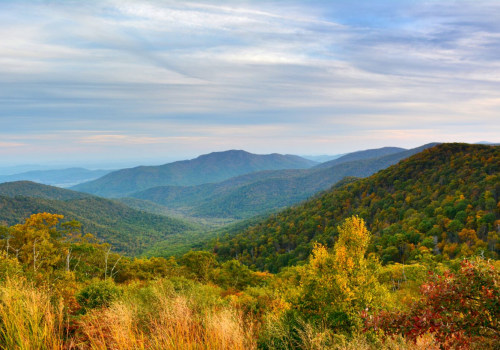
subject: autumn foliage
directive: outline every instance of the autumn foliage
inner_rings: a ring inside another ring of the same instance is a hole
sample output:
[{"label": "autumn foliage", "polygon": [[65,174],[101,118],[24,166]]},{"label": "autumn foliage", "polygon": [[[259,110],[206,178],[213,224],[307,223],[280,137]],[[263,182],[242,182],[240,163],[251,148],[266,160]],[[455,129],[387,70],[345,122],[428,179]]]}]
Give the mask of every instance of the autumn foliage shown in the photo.
[{"label": "autumn foliage", "polygon": [[359,310],[380,304],[385,291],[377,279],[377,270],[379,266],[377,262],[366,259],[366,252],[370,239],[370,234],[361,218],[355,216],[348,219],[338,228],[339,237],[331,253],[325,247],[319,244],[314,249],[309,264],[300,269],[301,277],[301,282],[297,304],[298,309],[302,311],[306,318],[315,319],[338,330],[352,332],[358,326],[359,318]]},{"label": "autumn foliage", "polygon": [[481,344],[481,348],[500,348],[500,280],[498,270],[491,262],[480,258],[472,260],[463,259],[457,272],[448,271],[441,275],[430,273],[429,280],[421,286],[422,298],[406,311],[383,312],[370,317],[365,313],[367,329],[382,329],[388,334],[395,335],[400,334],[414,340],[430,331],[441,344],[443,348],[468,348],[472,345]]},{"label": "autumn foliage", "polygon": [[375,255],[368,252],[373,237],[360,216],[349,217],[336,228],[338,234],[332,247],[317,243],[307,262],[299,266],[291,266],[277,274],[254,270],[236,260],[220,260],[215,254],[205,251],[192,251],[179,258],[130,258],[113,252],[109,244],[100,242],[92,235],[82,235],[77,222],[62,222],[63,216],[41,212],[30,217],[24,223],[0,230],[0,349],[318,349],[414,349],[467,348],[496,349],[499,344],[499,313],[500,298],[498,266],[483,258],[448,261],[446,266],[428,255],[418,263],[408,265],[398,264],[383,266]]}]

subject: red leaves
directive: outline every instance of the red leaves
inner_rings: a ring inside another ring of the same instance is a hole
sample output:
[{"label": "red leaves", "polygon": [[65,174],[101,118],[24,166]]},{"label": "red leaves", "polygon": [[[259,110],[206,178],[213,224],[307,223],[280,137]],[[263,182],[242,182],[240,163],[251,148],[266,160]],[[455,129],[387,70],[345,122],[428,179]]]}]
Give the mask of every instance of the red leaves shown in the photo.
[{"label": "red leaves", "polygon": [[441,276],[434,274],[429,274],[429,281],[421,286],[422,299],[410,307],[408,312],[382,312],[377,315],[364,317],[365,323],[365,328],[380,328],[390,335],[402,334],[414,340],[428,332],[432,333],[441,344],[442,348],[455,348],[466,347],[472,343],[487,340],[495,346],[500,346],[500,281],[498,271],[488,262],[482,259],[477,259],[473,261],[463,260],[459,269],[456,273],[446,272]]}]

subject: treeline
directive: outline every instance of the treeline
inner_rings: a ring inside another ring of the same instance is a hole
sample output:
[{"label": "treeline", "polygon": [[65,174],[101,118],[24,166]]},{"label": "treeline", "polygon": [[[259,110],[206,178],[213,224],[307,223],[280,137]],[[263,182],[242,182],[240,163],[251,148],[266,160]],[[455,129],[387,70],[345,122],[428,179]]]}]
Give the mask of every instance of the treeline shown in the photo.
[{"label": "treeline", "polygon": [[463,144],[443,144],[426,150],[372,176],[338,187],[319,195],[303,204],[283,211],[240,233],[222,235],[211,245],[215,253],[227,259],[236,258],[247,265],[260,269],[276,272],[284,267],[302,262],[309,256],[315,241],[332,248],[338,234],[337,225],[350,216],[357,215],[363,218],[375,236],[367,249],[378,256],[384,264],[395,262],[404,263],[421,261],[429,255],[434,255],[443,260],[479,255],[498,259],[500,251],[500,147]]},{"label": "treeline", "polygon": [[338,236],[332,249],[318,243],[314,246],[311,257],[302,265],[289,267],[276,274],[254,271],[236,260],[220,260],[217,255],[206,251],[192,251],[177,259],[154,258],[146,259],[129,258],[113,252],[110,245],[96,241],[92,235],[82,234],[78,221],[62,222],[62,215],[39,213],[31,216],[24,223],[0,229],[0,349],[326,349],[435,348],[494,349],[500,346],[499,308],[500,294],[498,264],[480,257],[463,260],[449,260],[444,264],[431,256],[427,260],[407,265],[397,264],[382,265],[375,255],[367,252],[373,239],[363,220],[357,216],[349,217],[337,228]]}]

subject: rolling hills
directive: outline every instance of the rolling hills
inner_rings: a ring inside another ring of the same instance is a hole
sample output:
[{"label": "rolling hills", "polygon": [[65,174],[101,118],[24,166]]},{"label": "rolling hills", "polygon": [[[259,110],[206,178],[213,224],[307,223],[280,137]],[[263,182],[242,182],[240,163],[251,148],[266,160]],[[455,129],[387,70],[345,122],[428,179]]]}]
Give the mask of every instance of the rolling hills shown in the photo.
[{"label": "rolling hills", "polygon": [[188,216],[215,218],[247,219],[253,216],[280,209],[297,203],[308,198],[318,192],[327,189],[345,177],[366,177],[397,162],[436,144],[429,144],[408,150],[393,147],[357,152],[347,155],[328,163],[334,164],[329,167],[315,167],[311,169],[306,169],[263,171],[240,176],[218,183],[206,184],[195,186],[162,186],[150,188],[130,195],[132,197],[157,203],[170,209],[179,211]]},{"label": "rolling hills", "polygon": [[260,269],[276,271],[285,266],[296,264],[307,258],[314,242],[321,242],[329,246],[335,241],[337,226],[347,217],[358,215],[364,219],[374,235],[369,250],[379,256],[383,262],[404,262],[418,260],[431,253],[452,258],[474,254],[497,257],[500,253],[500,147],[463,144],[443,144],[425,150],[367,178],[358,180],[330,190],[298,206],[287,209],[242,232],[228,233],[213,244],[214,251],[222,258],[239,258],[242,262]]},{"label": "rolling hills", "polygon": [[7,225],[17,224],[34,213],[43,212],[55,213],[64,215],[66,220],[78,220],[82,225],[82,230],[86,233],[92,233],[102,240],[112,244],[117,251],[131,255],[137,255],[157,242],[164,240],[168,235],[185,233],[199,227],[180,220],[136,210],[118,202],[77,192],[24,181],[0,184],[0,224]]},{"label": "rolling hills", "polygon": [[316,162],[292,155],[271,154],[267,155],[258,155],[238,150],[231,150],[223,152],[215,152],[200,156],[194,159],[175,162],[159,166],[143,166],[115,171],[95,180],[71,187],[75,190],[106,197],[124,197],[134,192],[157,186],[171,185],[180,186],[189,186],[222,181],[240,175],[263,170],[294,169],[302,169],[309,168],[317,164]]}]

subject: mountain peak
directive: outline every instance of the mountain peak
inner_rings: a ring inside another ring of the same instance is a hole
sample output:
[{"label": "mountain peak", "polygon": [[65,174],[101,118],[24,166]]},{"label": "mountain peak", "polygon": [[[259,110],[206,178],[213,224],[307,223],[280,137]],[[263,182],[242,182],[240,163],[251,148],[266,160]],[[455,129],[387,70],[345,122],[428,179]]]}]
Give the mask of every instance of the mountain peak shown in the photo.
[{"label": "mountain peak", "polygon": [[178,186],[187,186],[218,182],[237,176],[264,170],[301,169],[310,168],[318,163],[298,156],[276,154],[260,155],[241,150],[229,150],[220,152],[214,152],[200,156],[194,159],[175,162],[159,166],[140,167],[116,171],[96,180],[75,186],[73,189],[84,192],[110,197],[122,197],[132,193],[152,187],[173,185]]}]

